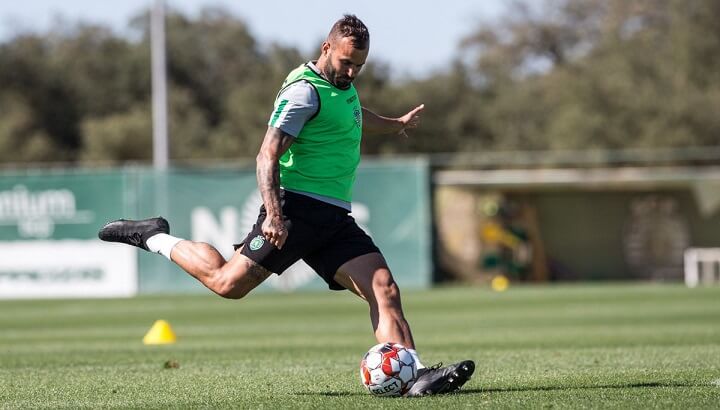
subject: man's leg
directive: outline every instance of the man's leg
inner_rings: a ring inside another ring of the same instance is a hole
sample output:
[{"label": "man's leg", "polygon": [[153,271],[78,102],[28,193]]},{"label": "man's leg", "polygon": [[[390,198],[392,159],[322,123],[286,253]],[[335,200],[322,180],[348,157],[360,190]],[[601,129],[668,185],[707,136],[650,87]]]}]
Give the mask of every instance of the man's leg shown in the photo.
[{"label": "man's leg", "polygon": [[165,218],[152,218],[140,221],[122,220],[114,221],[107,224],[101,229],[98,235],[104,241],[124,243],[152,252],[157,252],[171,260],[214,292],[225,298],[239,299],[263,282],[271,273],[246,256],[241,254],[242,248],[238,249],[230,260],[226,261],[214,247],[206,243],[188,241],[173,237],[169,235],[169,226]]},{"label": "man's leg", "polygon": [[411,349],[415,348],[414,342],[409,325],[404,317],[401,304],[400,291],[382,255],[378,253],[371,253],[354,258],[341,266],[333,279],[337,282],[366,300],[369,304],[371,321],[376,338],[378,342],[392,342],[401,344]]},{"label": "man's leg", "polygon": [[[335,276],[335,281],[352,291],[367,301],[370,307],[371,322],[378,342],[392,342],[399,343],[409,348],[415,359],[419,362],[412,335],[408,324],[404,317],[401,305],[399,289],[392,276],[382,255],[378,253],[370,253],[352,259],[341,266]],[[438,365],[430,368],[426,368],[420,364],[418,370],[418,377],[406,396],[420,396],[449,393],[458,389],[468,381],[474,372],[475,366],[473,361],[467,360],[444,367]]]},{"label": "man's leg", "polygon": [[206,243],[182,240],[173,247],[170,256],[171,260],[214,292],[223,297],[233,299],[238,299],[243,297],[269,277],[271,273],[241,253],[241,248],[235,251],[231,259],[227,262],[214,247]]}]

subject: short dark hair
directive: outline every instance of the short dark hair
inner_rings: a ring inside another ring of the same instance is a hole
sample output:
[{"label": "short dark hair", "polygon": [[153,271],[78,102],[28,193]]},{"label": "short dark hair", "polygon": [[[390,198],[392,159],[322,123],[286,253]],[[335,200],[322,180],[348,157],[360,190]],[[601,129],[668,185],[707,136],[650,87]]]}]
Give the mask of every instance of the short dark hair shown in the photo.
[{"label": "short dark hair", "polygon": [[363,50],[367,48],[369,44],[369,32],[366,26],[356,15],[346,14],[342,18],[337,21],[332,27],[328,35],[328,39],[335,38],[351,37],[353,46],[357,49]]}]

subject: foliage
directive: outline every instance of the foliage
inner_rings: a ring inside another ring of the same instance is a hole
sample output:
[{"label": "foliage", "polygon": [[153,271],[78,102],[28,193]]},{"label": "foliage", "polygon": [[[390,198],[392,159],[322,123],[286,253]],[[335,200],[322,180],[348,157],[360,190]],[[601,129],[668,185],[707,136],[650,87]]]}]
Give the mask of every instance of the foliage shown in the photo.
[{"label": "foliage", "polygon": [[638,0],[630,2],[619,0],[565,0],[545,3],[545,7],[535,10],[524,4],[516,4],[516,12],[508,15],[506,19],[479,30],[465,41],[465,46],[477,56],[474,63],[475,70],[485,82],[485,87],[494,97],[488,105],[488,125],[493,135],[499,137],[494,144],[496,148],[511,149],[523,146],[533,149],[557,149],[701,146],[716,144],[720,123],[710,112],[720,104],[720,30],[716,23],[720,15],[720,3],[714,1]]},{"label": "foliage", "polygon": [[[393,81],[393,66],[371,59],[357,83],[363,104],[379,114],[398,116],[420,103],[426,103],[423,125],[408,140],[395,136],[367,137],[362,150],[367,154],[424,153],[463,153],[496,150],[533,150],[667,148],[716,145],[720,129],[720,117],[715,112],[720,103],[720,5],[714,0],[682,1],[678,0],[549,0],[541,3],[517,1],[508,7],[502,19],[482,23],[459,45],[463,59],[447,62],[445,68],[421,78]],[[130,22],[135,34],[123,37],[102,26],[83,24],[58,28],[46,33],[24,33],[0,44],[0,162],[45,162],[149,161],[151,142],[149,18],[143,14]],[[303,56],[296,49],[275,44],[260,46],[243,21],[221,9],[206,9],[194,18],[172,11],[167,17],[167,31],[171,157],[177,161],[211,159],[254,158],[261,141],[275,94],[288,71],[315,56]]]}]

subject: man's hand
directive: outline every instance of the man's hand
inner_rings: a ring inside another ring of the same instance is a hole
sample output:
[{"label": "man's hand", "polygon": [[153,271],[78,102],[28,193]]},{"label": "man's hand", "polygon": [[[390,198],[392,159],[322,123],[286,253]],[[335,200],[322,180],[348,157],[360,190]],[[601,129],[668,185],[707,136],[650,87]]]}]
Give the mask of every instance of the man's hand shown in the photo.
[{"label": "man's hand", "polygon": [[403,116],[398,118],[398,120],[402,125],[402,129],[397,133],[404,136],[407,138],[406,129],[412,129],[416,128],[419,124],[420,120],[420,114],[424,109],[424,104],[421,104]]},{"label": "man's hand", "polygon": [[421,104],[406,114],[398,118],[381,116],[362,106],[363,130],[363,135],[386,135],[397,134],[407,136],[406,129],[415,129],[419,124],[420,118],[420,114],[424,109],[424,104]]},{"label": "man's hand", "polygon": [[277,216],[271,217],[268,215],[265,219],[261,227],[262,232],[266,239],[278,249],[282,248],[288,236],[288,230],[281,217]]}]

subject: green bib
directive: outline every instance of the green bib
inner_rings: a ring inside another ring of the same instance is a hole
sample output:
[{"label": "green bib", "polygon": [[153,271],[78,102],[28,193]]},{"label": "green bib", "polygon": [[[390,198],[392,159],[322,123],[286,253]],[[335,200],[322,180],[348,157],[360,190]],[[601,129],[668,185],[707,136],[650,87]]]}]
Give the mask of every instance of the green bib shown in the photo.
[{"label": "green bib", "polygon": [[[309,82],[317,91],[320,103],[318,112],[306,123],[292,145],[279,161],[281,186],[288,189],[317,194],[350,202],[352,198],[352,190],[356,175],[356,170],[360,160],[360,146],[362,131],[362,112],[358,95],[353,85],[347,90],[337,88],[321,77],[306,65],[302,65],[290,73],[283,84],[283,89],[293,83],[302,80]],[[287,102],[280,100],[275,103],[278,112],[282,111],[282,106]]]}]

